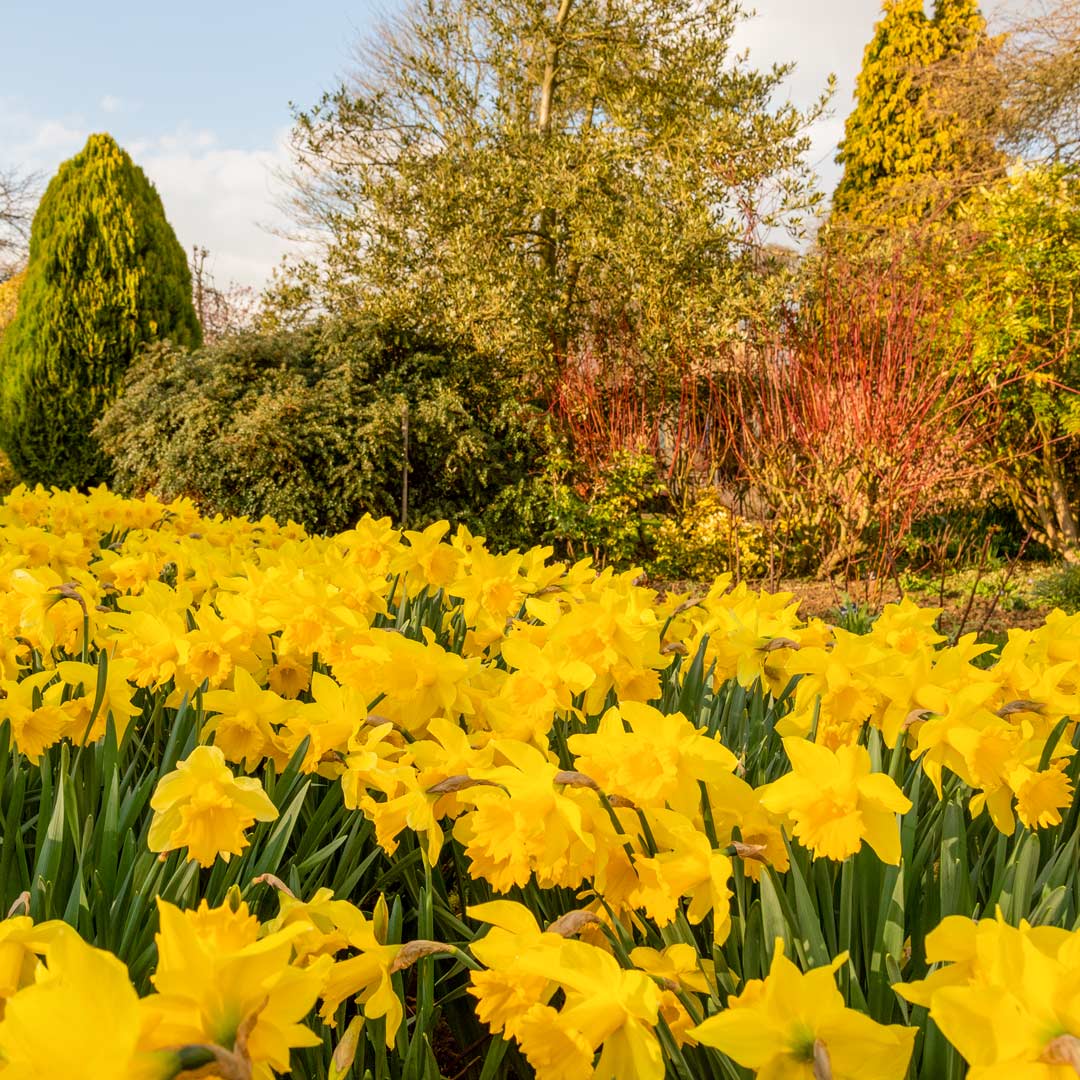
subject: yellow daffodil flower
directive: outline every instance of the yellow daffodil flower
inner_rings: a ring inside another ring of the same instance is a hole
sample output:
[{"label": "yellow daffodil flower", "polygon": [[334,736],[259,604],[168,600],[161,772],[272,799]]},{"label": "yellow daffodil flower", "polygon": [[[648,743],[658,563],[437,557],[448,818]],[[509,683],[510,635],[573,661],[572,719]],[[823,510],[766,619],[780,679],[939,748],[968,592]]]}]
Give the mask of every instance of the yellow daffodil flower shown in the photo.
[{"label": "yellow daffodil flower", "polygon": [[841,746],[835,751],[800,738],[786,738],[783,743],[794,770],[769,785],[761,798],[762,806],[771,811],[788,815],[793,824],[793,835],[819,856],[841,861],[858,851],[864,840],[884,862],[896,865],[900,859],[900,839],[896,814],[908,812],[911,802],[887,775],[872,772],[869,752],[862,745]]},{"label": "yellow daffodil flower", "polygon": [[224,754],[216,746],[199,746],[170,773],[159,781],[150,803],[154,813],[148,837],[149,850],[162,853],[181,848],[188,848],[188,859],[209,867],[219,855],[227,862],[232,854],[240,854],[249,843],[244,832],[256,821],[273,821],[279,814],[257,779],[235,777],[226,764]]},{"label": "yellow daffodil flower", "polygon": [[320,1038],[302,1024],[321,991],[331,962],[325,955],[302,967],[293,964],[295,942],[310,926],[300,920],[260,937],[260,926],[243,904],[184,912],[159,898],[158,966],[151,980],[157,992],[141,1001],[143,1046],[152,1050],[191,1044],[216,1045],[232,1051],[239,1031],[244,1030],[247,1056],[257,1080],[269,1080],[275,1073],[287,1073],[291,1048],[318,1045]]},{"label": "yellow daffodil flower", "polygon": [[763,980],[749,980],[738,997],[729,1000],[727,1008],[689,1031],[701,1045],[717,1048],[739,1064],[770,1080],[813,1080],[825,1074],[835,1080],[904,1080],[916,1036],[915,1028],[879,1024],[863,1014],[846,1007],[834,979],[834,972],[847,961],[844,953],[830,964],[802,974],[784,955],[783,942],[777,938],[768,976]]},{"label": "yellow daffodil flower", "polygon": [[44,963],[35,980],[8,998],[0,1028],[0,1071],[6,1080],[117,1080],[165,1080],[178,1070],[170,1055],[139,1048],[140,1023],[138,998],[123,964],[110,954],[85,944],[74,931],[66,926],[46,945]]}]

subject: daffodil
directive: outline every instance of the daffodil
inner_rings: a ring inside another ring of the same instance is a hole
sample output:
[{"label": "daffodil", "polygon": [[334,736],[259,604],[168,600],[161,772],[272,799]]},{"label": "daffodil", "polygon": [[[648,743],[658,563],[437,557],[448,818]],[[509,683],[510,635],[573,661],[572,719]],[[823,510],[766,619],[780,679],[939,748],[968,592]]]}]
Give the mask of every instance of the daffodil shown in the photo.
[{"label": "daffodil", "polygon": [[696,828],[685,818],[671,811],[651,811],[647,814],[653,835],[662,850],[652,856],[636,856],[632,861],[639,880],[639,887],[631,896],[632,903],[641,906],[661,927],[673,922],[679,909],[678,902],[683,896],[691,898],[685,914],[691,924],[698,924],[710,913],[713,917],[713,939],[719,945],[726,939],[730,928],[730,914],[732,862],[722,851],[715,850],[708,836]]},{"label": "daffodil", "polygon": [[910,655],[935,647],[947,639],[936,629],[941,610],[937,608],[919,606],[910,597],[904,596],[899,603],[885,604],[874,622],[869,637],[876,645],[881,643],[897,654]]},{"label": "daffodil", "polygon": [[698,784],[717,781],[736,768],[737,759],[718,739],[708,736],[679,713],[665,714],[646,704],[625,701],[620,707],[606,710],[595,733],[573,734],[567,744],[575,755],[577,768],[594,779],[605,793],[624,796],[640,807],[668,807],[690,817],[699,812],[701,796]]},{"label": "daffodil", "polygon": [[518,960],[527,953],[540,952],[552,959],[561,947],[563,939],[556,934],[542,932],[531,911],[523,905],[507,900],[497,900],[467,908],[469,918],[489,924],[491,928],[485,935],[474,940],[470,947],[472,953],[488,970],[470,972],[469,993],[477,999],[477,1015],[492,1031],[513,1036],[528,1012],[535,1004],[546,1004],[558,988],[547,971],[522,971]]},{"label": "daffodil", "polygon": [[39,957],[56,937],[67,930],[67,924],[56,921],[35,924],[29,916],[10,916],[0,922],[0,1018],[2,1018],[7,1000],[24,987],[34,982]]},{"label": "daffodil", "polygon": [[45,703],[42,696],[43,688],[56,677],[54,670],[47,670],[27,676],[21,680],[0,680],[0,721],[6,719],[10,724],[12,737],[16,746],[32,763],[37,764],[45,750],[56,743],[69,731],[71,724],[70,716],[59,703]]},{"label": "daffodil", "polygon": [[422,733],[429,721],[436,717],[453,717],[473,710],[465,689],[471,676],[480,669],[479,658],[466,658],[439,645],[430,629],[424,628],[424,641],[420,642],[395,634],[386,634],[386,647],[390,657],[380,672],[379,692],[383,695],[378,707],[379,712],[402,729],[415,734]]},{"label": "daffodil", "polygon": [[[515,1039],[540,1079],[582,1075],[610,1078],[634,1077],[643,1079],[663,1077],[663,1061],[654,1031],[664,997],[660,989],[644,972],[623,969],[607,952],[583,941],[569,940],[552,930],[542,931],[528,908],[510,901],[495,901],[469,908],[468,916],[490,924],[493,929],[472,943],[471,951],[489,970],[470,973],[470,993],[478,999],[478,1014],[490,1028]],[[549,1004],[558,990],[563,998],[558,1009]]]},{"label": "daffodil", "polygon": [[722,574],[693,610],[701,615],[694,619],[694,630],[686,644],[692,655],[705,642],[705,663],[713,668],[715,685],[732,678],[748,689],[760,678],[773,694],[780,695],[799,668],[793,666],[802,649],[825,644],[821,626],[803,627],[798,616],[798,607],[790,593],[771,594],[752,591],[743,581],[732,587],[731,574]]},{"label": "daffodil", "polygon": [[441,542],[449,530],[449,522],[442,521],[434,523],[421,531],[407,531],[403,534],[409,545],[398,550],[391,569],[405,574],[406,589],[410,597],[417,595],[424,588],[436,589],[447,586],[453,581],[463,557],[460,551],[447,544]]},{"label": "daffodil", "polygon": [[219,855],[227,862],[232,854],[240,854],[249,842],[244,833],[256,821],[273,821],[279,813],[256,778],[236,778],[226,764],[222,751],[214,746],[199,746],[170,773],[159,781],[150,804],[155,813],[150,828],[148,842],[151,851],[164,852],[187,847],[189,859],[209,867]]},{"label": "daffodil", "polygon": [[507,619],[516,613],[530,586],[522,575],[523,556],[517,552],[499,555],[489,553],[471,537],[467,538],[460,532],[452,540],[453,546],[466,551],[466,559],[450,588],[454,596],[460,597],[466,625],[471,628],[473,648],[484,648],[500,640],[505,633]]},{"label": "daffodil", "polygon": [[[514,1036],[540,1080],[578,1074],[611,1080],[634,1077],[638,1080],[661,1080],[666,1070],[656,1032],[663,995],[653,980],[641,971],[623,969],[609,953],[580,940],[565,940],[556,954],[530,953],[519,959],[517,966],[525,975],[546,975],[562,989],[565,998],[558,1010],[546,1004],[533,1004],[515,1027]],[[600,1052],[592,1072],[580,1073],[583,1067],[587,1069],[596,1053]]]},{"label": "daffodil", "polygon": [[788,870],[789,858],[782,827],[787,818],[766,808],[761,800],[768,787],[754,788],[734,774],[725,774],[706,784],[704,791],[712,818],[715,835],[720,846],[725,848],[737,842],[736,851],[742,862],[743,874],[755,881],[759,880],[762,870],[769,865],[781,872]]},{"label": "daffodil", "polygon": [[796,688],[793,711],[779,720],[776,726],[777,733],[785,737],[808,736],[816,712],[818,718],[816,741],[832,750],[855,743],[865,724],[881,707],[881,695],[877,685],[878,675],[887,668],[890,655],[880,642],[836,628],[832,632],[830,647],[821,646],[801,648],[790,662],[789,671],[803,675]]},{"label": "daffodil", "polygon": [[644,947],[634,948],[630,953],[630,960],[637,967],[665,983],[673,984],[676,988],[709,995],[715,983],[714,961],[701,958],[693,947],[685,943],[675,943],[660,950]]},{"label": "daffodil", "polygon": [[1016,799],[1016,813],[1023,825],[1028,828],[1043,828],[1061,824],[1063,811],[1069,808],[1073,801],[1073,784],[1065,772],[1066,761],[1058,760],[1042,771],[1020,762],[1008,770],[1006,779]]},{"label": "daffodil", "polygon": [[393,967],[403,948],[402,944],[385,942],[385,921],[381,927],[377,919],[369,920],[354,908],[349,920],[338,922],[337,927],[343,934],[346,949],[354,950],[354,955],[337,959],[327,971],[322,989],[320,1014],[325,1022],[332,1024],[337,1008],[345,998],[355,998],[367,1019],[385,1019],[384,1035],[387,1047],[392,1047],[399,1027],[404,1017],[404,1009],[392,982]]},{"label": "daffodil", "polygon": [[331,889],[323,887],[309,901],[303,901],[283,891],[278,893],[279,915],[263,925],[263,932],[270,934],[289,926],[301,924],[305,931],[292,940],[298,964],[305,964],[311,959],[325,955],[332,956],[348,947],[349,935],[356,932],[365,921],[363,914],[352,904],[347,901],[335,899]]},{"label": "daffodil", "polygon": [[331,960],[323,956],[302,967],[294,964],[294,941],[303,935],[308,925],[298,921],[260,937],[260,928],[243,903],[186,913],[159,898],[158,966],[151,980],[157,992],[142,1001],[144,1046],[155,1049],[193,1044],[219,1046],[233,1051],[239,1031],[244,1033],[244,1052],[258,1080],[269,1080],[276,1073],[287,1073],[291,1048],[317,1045],[321,1039],[302,1023],[322,989]]},{"label": "daffodil", "polygon": [[[568,1077],[583,1078],[597,1075],[593,1068],[595,1050],[589,1039],[578,1027],[566,1022],[558,1010],[548,1005],[538,1003],[528,1007],[515,1026],[514,1035],[533,1070],[537,1080],[561,1080]],[[642,1075],[635,1072],[629,1075]]]},{"label": "daffodil", "polygon": [[85,944],[72,929],[65,927],[46,945],[44,963],[35,980],[8,998],[0,1026],[0,1071],[6,1080],[117,1080],[164,1080],[177,1072],[176,1060],[169,1054],[143,1050],[139,1047],[140,1021],[138,998],[123,964],[110,954]]},{"label": "daffodil", "polygon": [[296,699],[301,693],[309,688],[312,674],[310,662],[306,662],[295,655],[279,655],[276,661],[268,670],[267,677],[269,688],[282,697],[291,700]]},{"label": "daffodil", "polygon": [[[406,828],[426,838],[425,851],[429,864],[436,865],[444,837],[441,820],[459,817],[467,808],[467,803],[460,800],[457,794],[472,785],[468,770],[482,770],[493,766],[494,745],[474,749],[466,732],[458,725],[442,719],[432,719],[425,739],[412,741],[404,751],[393,727],[386,722],[353,737],[342,783],[346,806],[360,809],[375,822],[377,843],[389,854],[396,852],[398,835]],[[385,794],[383,801],[362,794],[364,788]],[[398,758],[396,764],[388,764],[389,758]]]},{"label": "daffodil", "polygon": [[53,566],[40,566],[32,569],[17,568],[10,571],[6,581],[8,621],[14,624],[17,635],[44,656],[52,655],[55,649],[72,655],[81,649],[85,619],[89,624],[93,638],[98,618],[96,607],[101,592],[96,579],[87,571],[74,572],[72,581],[61,576]]},{"label": "daffodil", "polygon": [[501,643],[501,655],[511,669],[492,699],[483,704],[481,714],[500,737],[532,742],[543,747],[554,715],[571,709],[574,697],[593,683],[596,675],[591,667],[556,644],[541,644],[526,638],[522,632],[512,632]]},{"label": "daffodil", "polygon": [[137,686],[160,688],[173,679],[183,659],[182,652],[187,626],[182,612],[190,605],[190,596],[173,590],[161,582],[151,581],[139,596],[125,596],[119,602],[122,609],[105,617],[108,625],[121,632],[115,637],[117,654],[133,662],[131,679]]},{"label": "daffodil", "polygon": [[929,1007],[937,989],[970,983],[985,984],[1010,981],[1009,969],[998,967],[1002,961],[1008,962],[1010,951],[1020,939],[1025,939],[1048,957],[1055,957],[1072,936],[1068,930],[1050,926],[1032,926],[1024,920],[1015,928],[1005,923],[999,908],[994,917],[977,920],[962,916],[948,916],[928,933],[925,940],[926,961],[935,967],[923,980],[894,984],[893,989],[901,996],[914,1004]]},{"label": "daffodil", "polygon": [[565,772],[533,746],[500,739],[494,745],[499,755],[509,763],[473,771],[472,779],[479,782],[458,792],[458,800],[476,808],[458,818],[453,835],[464,845],[476,875],[484,877],[500,892],[515,884],[525,886],[534,872],[540,884],[576,887],[593,874],[598,846],[612,842],[614,831],[594,789],[583,776]]},{"label": "daffodil", "polygon": [[1056,949],[1046,949],[1051,942],[1002,924],[992,934],[978,936],[977,955],[966,981],[935,987],[929,995],[930,1015],[945,1037],[958,1049],[970,1065],[967,1075],[971,1080],[1006,1080],[1015,1076],[1040,1080],[1063,1080],[1080,1072],[1080,935],[1072,933],[1058,940]]},{"label": "daffodil", "polygon": [[108,661],[102,697],[92,726],[88,726],[96,696],[100,672],[98,666],[77,661],[62,661],[57,666],[57,673],[67,686],[83,688],[81,693],[64,705],[75,720],[70,732],[73,741],[79,742],[85,737],[89,743],[104,737],[108,719],[112,718],[118,742],[122,740],[129,724],[142,711],[133,703],[134,688],[130,682],[135,666],[133,661],[116,658]]},{"label": "daffodil", "polygon": [[[359,692],[341,686],[328,675],[316,672],[312,677],[311,686],[313,700],[293,710],[279,733],[284,760],[288,760],[307,738],[308,744],[301,768],[305,772],[314,772],[335,757],[344,763],[344,754],[354,733],[363,723],[367,714],[366,700]],[[336,775],[343,770],[336,768],[331,771]]]},{"label": "daffodil", "polygon": [[240,764],[250,772],[268,755],[279,760],[287,755],[276,730],[297,712],[298,706],[270,690],[262,689],[247,670],[237,667],[234,672],[232,689],[211,690],[203,695],[202,704],[207,711],[218,714],[205,725],[203,739],[213,732],[215,746],[221,749],[227,760]]},{"label": "daffodil", "polygon": [[785,738],[784,746],[794,770],[769,785],[761,797],[761,803],[767,810],[787,815],[792,822],[794,835],[817,855],[841,861],[856,853],[865,841],[884,863],[899,864],[900,842],[897,814],[908,812],[912,803],[886,774],[872,772],[869,751],[858,745],[839,746],[835,751],[800,738]]},{"label": "daffodil", "polygon": [[181,652],[182,662],[177,675],[178,689],[192,693],[205,682],[212,690],[224,686],[237,671],[250,671],[262,666],[254,646],[257,638],[265,639],[250,627],[234,619],[224,618],[216,612],[212,606],[204,603],[192,611],[192,618],[196,625],[185,634]]},{"label": "daffodil", "polygon": [[846,1007],[834,979],[834,972],[847,961],[844,953],[828,965],[803,973],[784,956],[783,941],[777,938],[768,976],[763,980],[749,980],[740,995],[729,1000],[727,1008],[691,1029],[690,1035],[702,1045],[718,1049],[740,1065],[753,1070],[762,1080],[815,1080],[824,1075],[836,1080],[902,1080],[906,1076],[916,1034],[915,1028],[879,1024],[866,1015]]}]

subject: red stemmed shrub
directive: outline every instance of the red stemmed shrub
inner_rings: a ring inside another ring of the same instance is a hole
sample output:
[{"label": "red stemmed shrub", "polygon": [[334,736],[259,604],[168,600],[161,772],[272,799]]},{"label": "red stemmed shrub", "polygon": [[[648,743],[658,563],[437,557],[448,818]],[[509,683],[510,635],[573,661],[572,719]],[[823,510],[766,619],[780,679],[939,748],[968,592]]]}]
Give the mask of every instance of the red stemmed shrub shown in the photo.
[{"label": "red stemmed shrub", "polygon": [[721,412],[738,453],[742,480],[772,519],[816,542],[822,576],[841,570],[884,578],[890,575],[917,518],[968,501],[988,484],[991,437],[995,423],[993,394],[970,375],[970,344],[951,327],[947,312],[928,288],[894,264],[876,268],[862,264],[857,271],[848,264],[826,266],[815,296],[799,310],[785,341],[763,352],[755,369],[732,389],[730,408]]}]

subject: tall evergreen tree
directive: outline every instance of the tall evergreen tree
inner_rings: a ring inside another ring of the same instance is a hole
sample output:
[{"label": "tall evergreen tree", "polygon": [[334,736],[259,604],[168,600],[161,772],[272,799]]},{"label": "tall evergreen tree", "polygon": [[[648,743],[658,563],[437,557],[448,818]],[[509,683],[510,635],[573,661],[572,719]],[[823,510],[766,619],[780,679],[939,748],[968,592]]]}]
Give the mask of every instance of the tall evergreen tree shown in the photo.
[{"label": "tall evergreen tree", "polygon": [[976,0],[936,0],[933,17],[927,17],[923,0],[884,0],[883,15],[868,46],[856,85],[855,106],[847,120],[838,159],[845,171],[832,199],[835,213],[860,219],[876,215],[892,223],[916,218],[956,191],[956,180],[978,178],[998,160],[992,143],[969,118],[956,116],[937,89],[935,74],[958,64],[977,50],[993,46]]},{"label": "tall evergreen tree", "polygon": [[80,153],[62,165],[48,186],[32,224],[29,261],[16,315],[0,344],[0,440],[22,480],[62,486],[85,486],[105,479],[105,461],[92,434],[93,424],[118,391],[124,373],[137,350],[148,341],[167,338],[180,345],[197,346],[202,336],[191,298],[191,278],[185,254],[166,218],[160,197],[146,176],[108,134],[95,134]]}]

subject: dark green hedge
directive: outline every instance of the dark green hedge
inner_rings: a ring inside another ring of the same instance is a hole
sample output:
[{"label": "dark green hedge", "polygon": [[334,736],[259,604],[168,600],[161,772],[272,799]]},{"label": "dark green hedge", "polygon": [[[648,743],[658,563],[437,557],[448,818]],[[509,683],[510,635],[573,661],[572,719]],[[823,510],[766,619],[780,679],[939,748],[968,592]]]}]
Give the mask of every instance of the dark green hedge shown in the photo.
[{"label": "dark green hedge", "polygon": [[400,518],[404,451],[403,418],[408,414],[408,525],[446,517],[493,535],[500,547],[527,541],[531,526],[528,515],[543,415],[521,400],[490,359],[376,324],[328,321],[302,330],[237,335],[192,353],[164,343],[150,346],[130,368],[122,393],[98,424],[97,435],[111,462],[114,487],[131,494],[153,491],[164,498],[187,494],[206,510],[257,517],[266,514],[327,532],[345,529],[365,512]]}]

